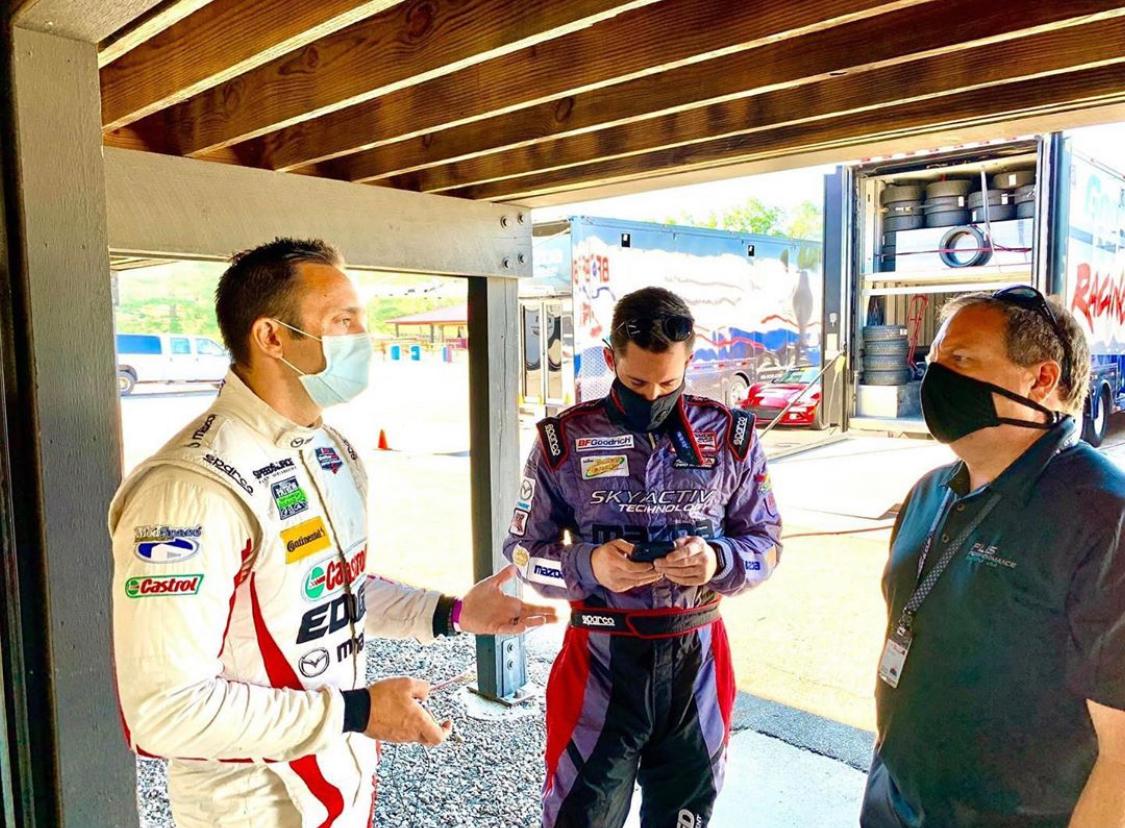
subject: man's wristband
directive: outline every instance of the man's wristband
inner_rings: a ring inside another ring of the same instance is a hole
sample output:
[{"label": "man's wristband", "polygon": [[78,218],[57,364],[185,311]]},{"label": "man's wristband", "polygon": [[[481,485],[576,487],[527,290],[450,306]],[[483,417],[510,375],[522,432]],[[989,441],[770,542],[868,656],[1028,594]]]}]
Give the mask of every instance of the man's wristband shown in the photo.
[{"label": "man's wristband", "polygon": [[363,733],[366,729],[370,718],[371,706],[371,699],[369,691],[365,688],[342,691],[344,703],[344,724],[343,729],[344,733],[353,732]]},{"label": "man's wristband", "polygon": [[434,637],[448,637],[457,635],[460,631],[459,622],[461,607],[461,601],[451,596],[443,596],[439,600],[434,612],[432,629]]}]

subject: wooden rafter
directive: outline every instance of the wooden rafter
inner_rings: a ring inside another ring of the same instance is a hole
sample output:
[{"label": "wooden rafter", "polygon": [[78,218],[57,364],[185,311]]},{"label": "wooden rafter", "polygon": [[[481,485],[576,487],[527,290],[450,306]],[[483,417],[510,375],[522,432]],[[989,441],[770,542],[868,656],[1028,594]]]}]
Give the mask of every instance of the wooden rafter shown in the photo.
[{"label": "wooden rafter", "polygon": [[212,0],[163,0],[148,11],[102,41],[98,45],[98,67],[104,67],[202,8]]},{"label": "wooden rafter", "polygon": [[744,163],[758,159],[809,153],[831,148],[840,150],[885,139],[994,123],[1073,110],[1125,103],[1125,64],[1117,63],[1085,70],[968,91],[937,99],[922,100],[883,111],[877,120],[864,111],[808,124],[804,123],[592,163],[447,191],[443,194],[466,198],[506,201],[611,182],[650,177],[666,173]]},{"label": "wooden rafter", "polygon": [[664,0],[658,3],[568,35],[525,49],[281,130],[233,148],[241,162],[283,170],[517,108],[728,53],[750,49],[778,39],[795,36],[910,5],[918,5],[921,0],[806,0],[800,3],[777,0],[761,3],[728,3],[715,0]]},{"label": "wooden rafter", "polygon": [[[830,79],[822,82],[736,99],[611,128],[533,144],[387,178],[382,184],[396,188],[436,192],[646,152],[860,112],[877,113],[902,104],[1015,81],[1125,61],[1125,16],[1036,34],[1018,42],[1019,60],[997,60],[997,47],[989,45]],[[935,111],[942,107],[941,99],[932,101]]]},{"label": "wooden rafter", "polygon": [[[169,140],[177,154],[199,156],[257,136],[384,95],[402,87],[461,70],[497,56],[532,48],[543,42],[601,21],[624,10],[636,9],[655,0],[523,0],[515,4],[511,0],[413,1],[393,5],[380,13],[282,54],[272,53],[269,60],[200,92],[195,96],[133,124],[132,129],[155,147]],[[257,18],[257,1],[241,0],[254,11]],[[293,7],[291,0],[274,0],[280,7]]]},{"label": "wooden rafter", "polygon": [[102,68],[101,75],[103,128],[119,128],[237,77],[275,58],[395,5],[399,0],[319,0],[309,3],[295,3],[290,0],[214,0]]}]

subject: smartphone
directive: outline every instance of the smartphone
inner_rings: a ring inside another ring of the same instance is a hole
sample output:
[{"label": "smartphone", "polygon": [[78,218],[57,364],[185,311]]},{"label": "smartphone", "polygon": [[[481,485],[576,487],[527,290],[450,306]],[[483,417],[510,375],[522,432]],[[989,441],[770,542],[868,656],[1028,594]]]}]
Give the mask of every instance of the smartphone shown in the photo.
[{"label": "smartphone", "polygon": [[657,541],[655,542],[644,542],[636,543],[631,555],[631,559],[638,562],[645,562],[650,563],[667,555],[676,547],[674,541]]}]

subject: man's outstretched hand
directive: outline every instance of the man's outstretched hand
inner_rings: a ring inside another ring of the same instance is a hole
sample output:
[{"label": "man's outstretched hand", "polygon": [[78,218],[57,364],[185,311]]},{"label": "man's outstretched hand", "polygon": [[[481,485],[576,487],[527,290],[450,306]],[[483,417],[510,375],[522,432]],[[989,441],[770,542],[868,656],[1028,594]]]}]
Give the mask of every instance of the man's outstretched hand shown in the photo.
[{"label": "man's outstretched hand", "polygon": [[429,697],[430,685],[424,681],[406,677],[395,677],[373,683],[367,688],[371,701],[370,716],[364,733],[371,738],[389,742],[404,743],[417,743],[429,746],[437,746],[451,734],[453,725],[451,719],[438,723],[421,704]]},{"label": "man's outstretched hand", "polygon": [[459,624],[463,631],[476,634],[511,635],[522,633],[527,629],[558,621],[557,612],[554,606],[531,604],[503,591],[502,586],[516,577],[517,571],[515,566],[509,565],[499,572],[477,583],[463,598]]}]

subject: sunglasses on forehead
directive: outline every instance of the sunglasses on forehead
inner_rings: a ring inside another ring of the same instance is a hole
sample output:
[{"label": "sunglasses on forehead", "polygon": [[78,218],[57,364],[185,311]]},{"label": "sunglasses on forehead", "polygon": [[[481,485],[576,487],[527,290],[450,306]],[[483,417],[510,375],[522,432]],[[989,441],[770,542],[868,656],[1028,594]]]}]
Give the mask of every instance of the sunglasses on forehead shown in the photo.
[{"label": "sunglasses on forehead", "polygon": [[1071,357],[1069,341],[1050,304],[1039,290],[1027,285],[1019,285],[998,290],[991,295],[993,299],[1035,312],[1049,323],[1062,347],[1063,353],[1062,375],[1069,386],[1071,375]]},{"label": "sunglasses on forehead", "polygon": [[618,325],[617,330],[623,330],[630,340],[647,337],[660,333],[671,342],[683,342],[690,338],[694,331],[694,323],[692,318],[680,315],[671,315],[652,318],[636,318],[623,321]]}]

